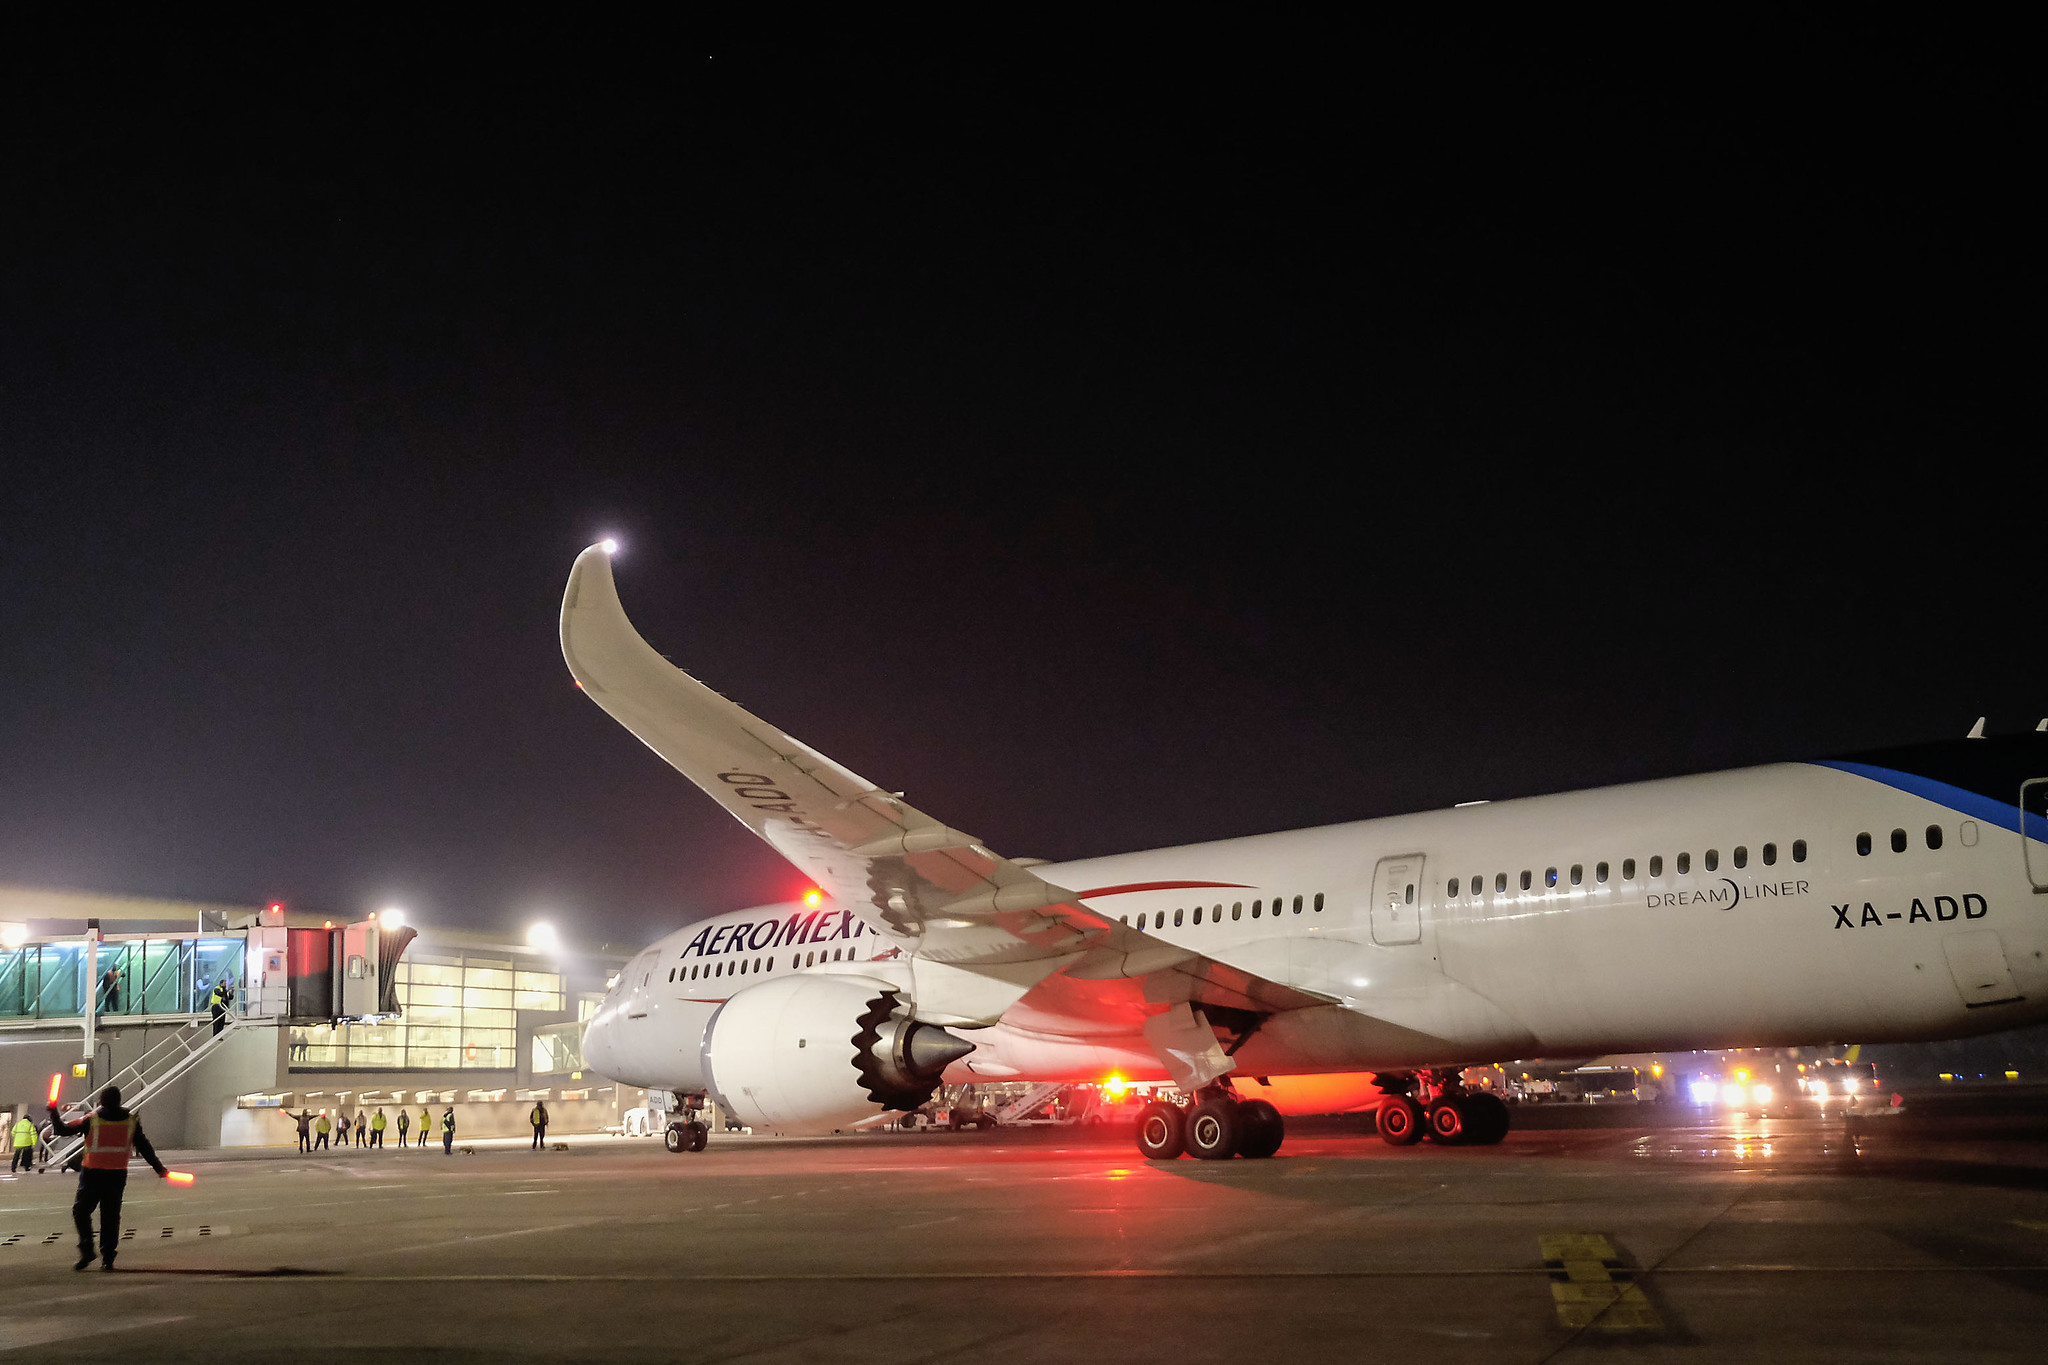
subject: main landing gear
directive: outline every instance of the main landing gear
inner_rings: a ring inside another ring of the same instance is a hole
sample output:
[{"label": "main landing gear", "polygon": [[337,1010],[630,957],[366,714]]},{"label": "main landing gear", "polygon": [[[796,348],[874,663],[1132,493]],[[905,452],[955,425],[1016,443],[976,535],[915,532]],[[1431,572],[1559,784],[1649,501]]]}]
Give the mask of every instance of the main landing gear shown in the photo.
[{"label": "main landing gear", "polygon": [[708,1144],[709,1128],[699,1117],[706,1096],[701,1094],[677,1095],[681,1117],[668,1123],[664,1133],[664,1145],[669,1153],[702,1152]]},{"label": "main landing gear", "polygon": [[1202,1088],[1186,1109],[1161,1100],[1147,1105],[1138,1118],[1136,1136],[1140,1152],[1150,1160],[1169,1160],[1184,1154],[1207,1160],[1227,1160],[1236,1155],[1256,1160],[1273,1156],[1284,1140],[1284,1120],[1275,1107],[1264,1100],[1240,1100],[1224,1081]]},{"label": "main landing gear", "polygon": [[1453,1071],[1435,1070],[1419,1073],[1380,1073],[1375,1082],[1385,1095],[1377,1113],[1377,1127],[1382,1140],[1393,1146],[1409,1146],[1425,1137],[1441,1145],[1492,1145],[1502,1140],[1510,1128],[1511,1116],[1505,1103],[1489,1092],[1467,1092]]}]

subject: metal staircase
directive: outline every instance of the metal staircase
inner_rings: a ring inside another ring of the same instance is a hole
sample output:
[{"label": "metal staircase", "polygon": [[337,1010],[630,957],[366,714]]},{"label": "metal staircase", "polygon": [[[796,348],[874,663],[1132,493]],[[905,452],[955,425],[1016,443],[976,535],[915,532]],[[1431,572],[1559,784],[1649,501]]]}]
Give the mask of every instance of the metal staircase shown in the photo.
[{"label": "metal staircase", "polygon": [[[248,1018],[230,1014],[220,1032],[214,1034],[210,1020],[198,1021],[179,1029],[146,1050],[137,1059],[98,1087],[119,1086],[125,1108],[138,1111],[150,1098],[168,1088],[240,1030],[277,1026],[277,1018]],[[61,1138],[52,1145],[48,1165],[60,1168],[83,1148],[84,1134]],[[96,1102],[96,1094],[78,1112],[87,1112]]]},{"label": "metal staircase", "polygon": [[1027,1118],[1057,1096],[1066,1086],[1066,1082],[1045,1082],[1034,1086],[1022,1096],[994,1111],[992,1116],[999,1125],[1014,1123]]}]

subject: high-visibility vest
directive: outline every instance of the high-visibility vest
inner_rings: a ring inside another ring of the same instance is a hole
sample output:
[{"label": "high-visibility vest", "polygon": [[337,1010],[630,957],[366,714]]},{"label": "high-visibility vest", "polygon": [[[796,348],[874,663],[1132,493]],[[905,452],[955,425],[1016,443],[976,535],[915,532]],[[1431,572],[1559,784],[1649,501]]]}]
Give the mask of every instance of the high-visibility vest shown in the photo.
[{"label": "high-visibility vest", "polygon": [[380,1109],[375,1115],[371,1121],[371,1128],[376,1131],[380,1132],[385,1130],[387,1125],[386,1117]]},{"label": "high-visibility vest", "polygon": [[322,1134],[328,1134],[331,1130],[331,1124],[327,1116],[323,1114],[318,1118],[316,1127],[318,1132]]},{"label": "high-visibility vest", "polygon": [[537,1105],[534,1110],[530,1113],[529,1120],[531,1125],[536,1127],[543,1126],[545,1122],[545,1115],[543,1110]]},{"label": "high-visibility vest", "polygon": [[452,1132],[455,1127],[455,1119],[452,1110],[444,1113],[442,1124],[444,1130]]},{"label": "high-visibility vest", "polygon": [[32,1120],[25,1117],[17,1120],[12,1129],[12,1139],[15,1149],[24,1149],[33,1147],[37,1140],[37,1130]]},{"label": "high-visibility vest", "polygon": [[139,1122],[132,1115],[123,1119],[109,1119],[96,1113],[89,1116],[82,1164],[86,1169],[126,1171]]}]

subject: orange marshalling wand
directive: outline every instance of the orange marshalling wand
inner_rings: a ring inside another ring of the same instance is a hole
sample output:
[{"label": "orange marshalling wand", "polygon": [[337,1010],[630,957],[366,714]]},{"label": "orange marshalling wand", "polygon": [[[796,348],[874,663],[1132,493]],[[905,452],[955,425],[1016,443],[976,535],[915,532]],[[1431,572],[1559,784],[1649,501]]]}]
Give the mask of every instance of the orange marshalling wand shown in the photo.
[{"label": "orange marshalling wand", "polygon": [[168,1171],[166,1177],[170,1184],[189,1186],[194,1182],[195,1176],[190,1173],[175,1171]]},{"label": "orange marshalling wand", "polygon": [[62,1073],[54,1073],[51,1079],[48,1097],[48,1104],[52,1106],[57,1104],[61,1090],[62,1082]]}]

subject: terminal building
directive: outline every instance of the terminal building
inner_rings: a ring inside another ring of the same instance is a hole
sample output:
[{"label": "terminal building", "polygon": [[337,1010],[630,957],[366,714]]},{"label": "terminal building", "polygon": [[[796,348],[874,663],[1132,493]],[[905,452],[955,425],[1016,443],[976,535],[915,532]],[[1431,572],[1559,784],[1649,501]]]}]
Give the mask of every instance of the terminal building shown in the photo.
[{"label": "terminal building", "polygon": [[[632,950],[622,946],[508,942],[493,934],[304,914],[281,906],[205,904],[0,885],[0,1116],[28,1111],[40,1119],[52,1075],[61,1076],[65,1099],[80,1100],[112,1081],[131,1098],[148,1091],[140,1112],[154,1143],[169,1148],[294,1144],[292,1113],[384,1111],[394,1127],[398,1110],[431,1112],[436,1137],[444,1110],[455,1110],[458,1138],[524,1135],[536,1099],[550,1110],[550,1134],[615,1130],[645,1097],[583,1070],[580,1031]],[[209,1001],[222,982],[233,992],[218,1035]]]}]

